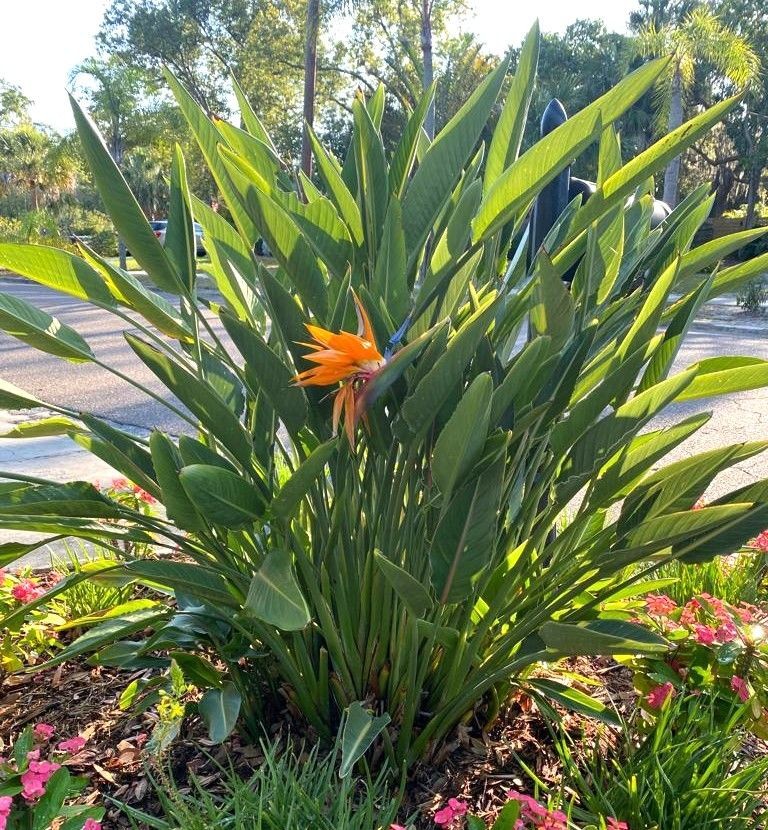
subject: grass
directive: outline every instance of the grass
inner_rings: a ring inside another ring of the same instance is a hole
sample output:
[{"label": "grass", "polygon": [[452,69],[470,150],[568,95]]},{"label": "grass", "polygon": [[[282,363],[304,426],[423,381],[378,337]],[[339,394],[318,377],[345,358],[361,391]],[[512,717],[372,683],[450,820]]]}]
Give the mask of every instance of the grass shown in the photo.
[{"label": "grass", "polygon": [[633,724],[624,726],[618,735],[616,745],[606,756],[603,746],[596,746],[583,757],[578,757],[568,736],[554,732],[556,750],[563,766],[563,788],[578,793],[578,801],[573,810],[573,818],[595,822],[600,815],[613,815],[633,828],[648,830],[756,830],[765,826],[764,821],[768,756],[751,759],[744,752],[739,724],[744,710],[735,708],[725,728],[718,721],[712,705],[694,697],[673,700],[665,706],[650,730],[637,715]]},{"label": "grass", "polygon": [[380,827],[387,828],[395,821],[400,798],[390,793],[389,778],[383,770],[376,778],[361,779],[352,777],[340,779],[337,773],[338,750],[323,756],[316,744],[309,753],[280,752],[276,744],[262,742],[263,761],[249,780],[243,780],[232,767],[227,768],[217,765],[221,774],[221,788],[213,794],[208,784],[193,776],[183,789],[161,769],[153,781],[165,818],[160,819],[121,804],[135,828],[153,828],[157,830],[210,830],[215,827],[230,830],[372,830]]}]

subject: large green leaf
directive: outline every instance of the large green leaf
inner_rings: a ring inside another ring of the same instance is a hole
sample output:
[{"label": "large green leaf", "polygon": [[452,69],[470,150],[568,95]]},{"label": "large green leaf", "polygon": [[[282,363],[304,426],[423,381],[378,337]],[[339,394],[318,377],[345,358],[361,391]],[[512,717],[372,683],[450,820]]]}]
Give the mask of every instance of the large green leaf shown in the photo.
[{"label": "large green leaf", "polygon": [[353,104],[355,155],[358,179],[358,190],[361,195],[365,216],[364,231],[371,263],[378,250],[388,202],[388,172],[382,140],[373,123],[367,109],[358,96]]},{"label": "large green leaf", "polygon": [[249,250],[238,233],[227,221],[204,202],[192,195],[193,214],[203,229],[205,248],[211,259],[212,275],[220,292],[239,318],[252,320],[258,302],[254,289],[256,282],[256,269]]},{"label": "large green leaf", "polygon": [[3,243],[0,246],[0,266],[50,288],[72,296],[106,306],[114,306],[114,301],[101,276],[82,259],[64,250],[38,245]]},{"label": "large green leaf", "polygon": [[566,708],[583,714],[612,726],[619,726],[621,722],[615,710],[611,709],[601,702],[579,690],[549,678],[532,678],[527,681],[527,685],[534,690],[553,700]]},{"label": "large green leaf", "polygon": [[71,103],[84,156],[102,200],[119,234],[135,258],[157,286],[164,290],[176,293],[180,290],[179,277],[160,243],[154,234],[139,205],[111,156],[95,124],[74,98],[70,96]]},{"label": "large green leaf", "polygon": [[257,618],[284,631],[298,631],[304,629],[311,620],[309,609],[294,574],[290,554],[281,549],[275,549],[268,553],[264,561],[252,578],[244,606]]},{"label": "large green leaf", "polygon": [[390,721],[390,716],[386,714],[375,716],[360,702],[354,702],[348,707],[342,733],[342,756],[339,774],[341,778],[347,777],[351,772],[355,764],[360,760],[376,738],[380,734]]},{"label": "large green leaf", "polygon": [[412,433],[420,435],[434,419],[450,393],[455,390],[464,370],[471,360],[492,319],[496,306],[496,298],[492,296],[484,301],[478,309],[464,324],[450,341],[446,350],[422,379],[413,392],[405,401],[402,408],[402,416]]},{"label": "large green leaf", "polygon": [[417,153],[419,138],[423,133],[423,124],[427,113],[434,98],[436,81],[425,91],[419,100],[414,110],[410,115],[391,160],[389,172],[389,185],[390,191],[395,198],[400,199],[407,184]]},{"label": "large green leaf", "polygon": [[551,621],[546,623],[540,628],[539,633],[547,646],[561,655],[660,654],[670,651],[670,645],[666,640],[644,627],[623,621],[606,619],[579,623],[563,623]]},{"label": "large green leaf", "polygon": [[438,437],[433,453],[431,470],[435,482],[440,489],[445,499],[449,498],[457,482],[470,471],[481,452],[486,440],[490,416],[493,384],[490,374],[482,373],[475,378],[462,397],[453,413]]},{"label": "large green leaf", "polygon": [[171,392],[193,413],[200,419],[204,428],[214,433],[242,464],[249,465],[252,448],[250,437],[232,411],[210,386],[199,379],[179,363],[149,344],[129,332],[125,332],[124,336],[131,348]]},{"label": "large green leaf", "polygon": [[0,514],[4,516],[14,515],[37,516],[54,516],[84,518],[119,518],[120,514],[117,505],[102,495],[90,482],[75,481],[63,484],[25,484],[16,482],[0,483]]},{"label": "large green leaf", "polygon": [[0,329],[36,349],[65,359],[72,362],[90,362],[94,357],[88,344],[77,332],[54,317],[30,304],[20,298],[10,294],[0,293]]},{"label": "large green leaf", "polygon": [[430,560],[432,572],[431,580],[441,603],[456,603],[464,601],[471,595],[473,584],[478,575],[491,564],[494,548],[505,466],[503,455],[481,472],[478,478],[465,484],[456,494],[442,516],[435,533],[430,552]]},{"label": "large green leaf", "polygon": [[126,271],[116,267],[82,243],[78,243],[79,250],[86,261],[90,263],[95,270],[99,271],[116,300],[121,304],[139,313],[152,325],[165,335],[183,341],[192,340],[192,333],[175,307],[163,297],[147,288],[135,277]]},{"label": "large green leaf", "polygon": [[246,376],[254,387],[254,392],[263,391],[290,433],[294,435],[305,425],[308,413],[306,396],[302,388],[296,386],[293,382],[293,373],[278,356],[250,326],[223,312],[221,316],[222,323],[246,362]]},{"label": "large green leaf", "polygon": [[505,104],[500,115],[494,131],[487,158],[483,182],[483,192],[486,193],[492,185],[518,156],[526,124],[535,81],[539,55],[540,37],[539,23],[536,21],[528,34],[521,50],[515,74],[510,85]]},{"label": "large green leaf", "polygon": [[215,743],[221,743],[231,734],[235,727],[240,712],[241,702],[241,695],[233,683],[227,682],[220,688],[208,689],[198,703],[198,711],[208,727],[209,739]]},{"label": "large green leaf", "polygon": [[189,292],[193,290],[197,277],[196,242],[185,163],[180,147],[176,145],[172,159],[170,182],[168,220],[165,238],[164,250],[179,276],[181,282]]},{"label": "large green leaf", "polygon": [[465,165],[473,152],[493,106],[497,98],[508,69],[508,56],[481,84],[439,134],[427,151],[406,190],[403,200],[403,222],[409,261],[413,261],[416,257],[456,184]]},{"label": "large green leaf", "polygon": [[251,524],[263,514],[265,506],[260,490],[237,475],[219,467],[195,464],[182,468],[179,477],[184,490],[197,511],[211,523],[232,528]]},{"label": "large green leaf", "polygon": [[692,365],[690,369],[696,371],[696,376],[690,385],[679,393],[676,401],[687,401],[756,389],[768,386],[768,361],[757,358],[732,356],[728,357],[709,358]]},{"label": "large green leaf", "polygon": [[284,521],[290,520],[298,508],[301,502],[315,482],[323,473],[326,465],[336,452],[337,441],[333,439],[318,446],[285,482],[271,503],[272,512]]},{"label": "large green leaf", "polygon": [[168,517],[184,530],[195,531],[203,529],[204,525],[199,515],[181,483],[179,475],[183,465],[180,456],[169,438],[159,431],[153,431],[150,437],[150,449],[153,464],[161,491],[161,499]]},{"label": "large green leaf", "polygon": [[408,609],[416,617],[421,619],[433,606],[428,590],[408,572],[376,550],[375,557],[376,565],[392,588]]}]

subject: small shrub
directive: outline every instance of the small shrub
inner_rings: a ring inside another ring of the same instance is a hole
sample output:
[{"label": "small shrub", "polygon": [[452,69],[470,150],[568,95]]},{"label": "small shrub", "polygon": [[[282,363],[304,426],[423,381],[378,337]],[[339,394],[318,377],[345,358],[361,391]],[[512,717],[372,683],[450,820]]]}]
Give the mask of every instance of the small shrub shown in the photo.
[{"label": "small shrub", "polygon": [[9,749],[9,756],[0,759],[0,830],[23,830],[56,827],[66,830],[100,830],[104,807],[68,803],[87,785],[87,778],[73,777],[64,763],[72,756],[84,748],[86,741],[80,736],[61,741],[54,739],[55,728],[43,722],[24,730]]},{"label": "small shrub", "polygon": [[90,247],[97,253],[106,257],[113,257],[118,255],[118,238],[114,230],[100,230],[91,237],[89,243]]},{"label": "small shrub", "polygon": [[762,277],[748,282],[741,291],[737,293],[736,301],[738,306],[751,313],[761,312],[768,301],[768,280]]},{"label": "small shrub", "polygon": [[578,819],[597,823],[599,816],[616,816],[632,830],[701,830],[706,827],[721,830],[757,830],[764,827],[768,756],[753,758],[744,750],[742,733],[738,729],[741,713],[737,712],[724,724],[710,701],[695,697],[684,697],[668,702],[649,731],[641,723],[625,724],[607,750],[603,741],[596,742],[593,749],[586,749],[583,740],[580,748],[565,734],[556,735],[556,748],[563,767],[563,786],[578,794],[572,813]]},{"label": "small shrub", "polygon": [[34,607],[33,603],[58,581],[58,575],[53,573],[43,579],[23,573],[16,575],[0,569],[0,614],[9,614],[22,609],[27,605],[31,606],[29,612],[20,614],[17,624],[0,629],[0,675],[21,671],[53,655],[61,646],[57,629],[65,622],[65,618],[49,607]]}]

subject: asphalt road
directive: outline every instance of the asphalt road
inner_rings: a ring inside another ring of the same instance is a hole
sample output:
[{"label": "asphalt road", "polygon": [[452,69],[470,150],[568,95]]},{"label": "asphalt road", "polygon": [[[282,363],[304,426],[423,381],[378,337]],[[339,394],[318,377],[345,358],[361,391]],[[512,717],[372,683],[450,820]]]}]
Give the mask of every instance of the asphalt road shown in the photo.
[{"label": "asphalt road", "polygon": [[[35,350],[15,338],[0,332],[0,379],[10,382],[48,402],[80,411],[88,411],[115,423],[147,430],[157,427],[177,434],[183,427],[183,422],[160,403],[98,366],[88,363],[75,364]],[[150,370],[136,357],[123,338],[127,326],[119,317],[25,280],[7,278],[0,280],[0,291],[16,296],[47,312],[78,331],[89,344],[97,358],[157,393],[167,395]]]}]

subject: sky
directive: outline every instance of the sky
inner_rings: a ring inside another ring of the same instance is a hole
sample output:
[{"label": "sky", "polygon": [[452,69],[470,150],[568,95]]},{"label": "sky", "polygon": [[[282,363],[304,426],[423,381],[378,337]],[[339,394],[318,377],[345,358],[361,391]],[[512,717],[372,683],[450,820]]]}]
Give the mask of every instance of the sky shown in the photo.
[{"label": "sky", "polygon": [[[94,38],[109,0],[0,0],[0,31],[4,32],[0,49],[0,79],[18,85],[33,102],[32,117],[37,122],[49,125],[62,133],[74,127],[65,91],[72,68],[94,51]],[[577,17],[602,17],[610,30],[624,31],[630,10],[637,4],[631,0],[580,0],[577,4],[569,0],[538,0],[528,3],[518,0],[473,0],[474,14],[468,19],[466,27],[476,32],[490,51],[500,54],[511,44],[518,44],[538,16],[543,31],[561,31]]]}]

